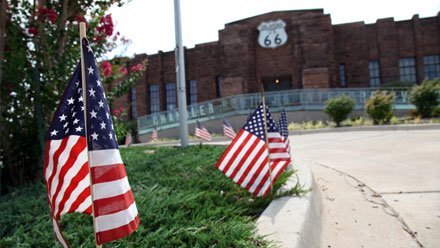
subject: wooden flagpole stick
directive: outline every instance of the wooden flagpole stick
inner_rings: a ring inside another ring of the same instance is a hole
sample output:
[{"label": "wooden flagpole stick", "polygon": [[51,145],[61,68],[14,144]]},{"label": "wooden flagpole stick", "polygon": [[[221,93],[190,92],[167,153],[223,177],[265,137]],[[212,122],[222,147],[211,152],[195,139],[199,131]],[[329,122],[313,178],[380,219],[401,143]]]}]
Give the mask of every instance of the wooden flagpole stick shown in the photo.
[{"label": "wooden flagpole stick", "polygon": [[86,85],[87,87],[86,80],[86,73],[84,57],[84,53],[82,43],[83,39],[86,38],[86,26],[84,22],[80,22],[79,26],[80,30],[80,41],[81,63],[81,71],[82,91],[84,110],[84,127],[86,139],[86,143],[89,169],[90,187],[91,194],[92,208],[93,226],[95,231],[94,236],[95,234],[95,243],[97,248],[102,248],[102,245],[97,245],[96,234],[95,215],[94,206],[93,202],[94,196],[93,186],[91,178],[91,165],[90,160],[91,162],[90,154],[88,151],[88,139],[87,116],[87,98],[86,94],[87,90]]},{"label": "wooden flagpole stick", "polygon": [[270,180],[271,193],[273,194],[273,186],[272,169],[270,163],[270,153],[268,137],[266,111],[265,99],[264,90],[263,84],[261,84],[262,101],[264,116],[264,120],[265,138],[268,154],[268,164]]}]

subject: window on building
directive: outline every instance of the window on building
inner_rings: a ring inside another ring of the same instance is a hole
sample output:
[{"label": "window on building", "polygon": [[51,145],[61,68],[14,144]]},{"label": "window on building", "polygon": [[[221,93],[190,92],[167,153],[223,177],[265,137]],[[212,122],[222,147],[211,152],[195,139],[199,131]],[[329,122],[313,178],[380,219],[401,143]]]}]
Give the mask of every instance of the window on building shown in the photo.
[{"label": "window on building", "polygon": [[190,80],[189,83],[189,94],[191,95],[189,95],[190,104],[196,104],[197,102],[197,85],[196,80]]},{"label": "window on building", "polygon": [[166,106],[167,110],[172,110],[176,109],[176,83],[166,83]]},{"label": "window on building", "polygon": [[136,89],[137,88],[133,87],[131,89],[131,115],[132,119],[136,119],[137,117],[137,112],[136,95]]},{"label": "window on building", "polygon": [[416,83],[417,79],[416,71],[416,67],[415,58],[413,57],[406,57],[408,58],[403,58],[399,60],[399,67],[400,81],[404,81],[409,82]]},{"label": "window on building", "polygon": [[221,85],[221,77],[219,74],[218,77],[217,75],[215,79],[216,85],[216,97],[219,98],[221,97],[221,91],[220,93]]},{"label": "window on building", "polygon": [[150,87],[150,112],[152,113],[159,112],[160,110],[160,106],[159,89],[159,85],[157,84],[151,84]]},{"label": "window on building", "polygon": [[346,80],[346,71],[345,64],[339,64],[339,79],[340,85],[341,87],[345,87],[347,83]]},{"label": "window on building", "polygon": [[425,56],[423,57],[424,67],[424,71],[425,79],[429,79],[440,78],[440,55],[432,55],[430,56]]},{"label": "window on building", "polygon": [[376,87],[380,85],[381,84],[380,73],[379,61],[375,60],[369,62],[369,70],[370,86],[372,87]]}]

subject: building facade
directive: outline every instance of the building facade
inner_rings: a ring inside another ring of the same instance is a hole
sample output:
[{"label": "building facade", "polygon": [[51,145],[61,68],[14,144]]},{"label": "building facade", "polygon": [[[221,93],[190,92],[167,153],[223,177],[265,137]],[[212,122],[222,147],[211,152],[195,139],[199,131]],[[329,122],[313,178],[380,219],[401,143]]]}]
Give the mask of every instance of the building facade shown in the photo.
[{"label": "building facade", "polygon": [[[226,24],[224,29],[219,31],[219,40],[214,42],[199,44],[190,49],[185,49],[185,64],[187,84],[187,100],[190,104],[233,95],[256,92],[260,91],[261,85],[268,91],[309,88],[366,87],[376,87],[385,83],[401,81],[419,83],[425,79],[440,78],[440,12],[436,17],[420,18],[415,14],[411,20],[396,21],[392,18],[379,19],[374,25],[360,22],[332,25],[330,14],[324,14],[322,9],[303,10],[273,12]],[[126,106],[130,102],[132,107],[131,118],[177,108],[175,61],[174,51],[164,52],[160,51],[156,54],[148,55],[149,65],[143,78],[129,94],[117,100],[116,105]]]}]

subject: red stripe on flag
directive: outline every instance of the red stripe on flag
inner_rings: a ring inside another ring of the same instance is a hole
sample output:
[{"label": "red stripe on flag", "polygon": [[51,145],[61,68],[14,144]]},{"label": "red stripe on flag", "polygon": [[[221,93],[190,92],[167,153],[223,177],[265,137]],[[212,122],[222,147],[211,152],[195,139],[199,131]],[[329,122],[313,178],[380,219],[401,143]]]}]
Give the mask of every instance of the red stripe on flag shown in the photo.
[{"label": "red stripe on flag", "polygon": [[[223,170],[224,173],[226,173],[234,162],[236,162],[237,157],[242,151],[245,147],[247,143],[252,136],[245,133],[246,137],[244,139],[237,149],[231,157],[230,159],[226,165]],[[241,163],[241,162],[237,164],[240,165]],[[243,159],[239,160],[242,161],[242,160]]]},{"label": "red stripe on flag", "polygon": [[[62,141],[59,148],[56,151],[53,156],[53,165],[52,174],[50,175],[48,181],[47,179],[48,194],[51,195],[52,187],[52,183],[55,176],[58,168],[59,158],[61,154],[64,150],[66,148],[67,142],[69,138],[68,137],[63,139],[62,140]],[[51,197],[48,199],[52,199],[53,198]],[[52,201],[52,200],[51,201],[52,203],[53,204],[54,204]],[[51,141],[47,142],[50,143],[50,142]]]},{"label": "red stripe on flag", "polygon": [[[257,138],[251,145],[248,149],[248,150],[242,160],[240,161],[239,166],[236,167],[232,173],[230,177],[231,178],[233,179],[240,170],[244,165],[245,161],[249,159],[249,157],[257,145],[258,145],[259,141]],[[249,164],[248,167],[251,167],[252,165],[253,164]]]},{"label": "red stripe on flag", "polygon": [[[241,178],[237,181],[237,184],[244,186],[242,184],[246,178],[249,174],[252,169],[254,168],[256,163],[260,157],[264,156],[264,152],[266,151],[267,147],[266,145],[263,145],[260,149],[257,154],[252,160],[250,163],[250,164],[243,174],[242,174]],[[264,160],[265,161],[267,161],[266,157]],[[265,162],[262,163],[265,164]],[[249,182],[248,183],[249,185]]]},{"label": "red stripe on flag", "polygon": [[91,167],[91,175],[93,184],[102,183],[121,179],[127,176],[124,164],[113,164],[115,165],[111,165],[101,166]]},{"label": "red stripe on flag", "polygon": [[[68,171],[74,166],[79,154],[84,150],[86,146],[86,142],[85,138],[80,137],[77,141],[72,147],[70,151],[70,153],[67,160],[61,167],[58,177],[59,178],[57,187],[55,192],[52,198],[53,203],[59,206],[60,204],[57,203],[57,198],[64,184],[64,180]],[[75,180],[71,180],[68,187],[65,191],[64,195],[61,197],[65,198],[69,196],[77,185],[78,180],[75,185]],[[62,208],[58,207],[58,213],[54,213],[54,215],[58,218]],[[88,173],[88,169],[87,167],[87,172],[85,173]]]},{"label": "red stripe on flag", "polygon": [[96,240],[98,245],[118,239],[126,236],[133,232],[138,228],[139,224],[139,215],[137,215],[134,220],[129,223],[126,225],[113,229],[107,231],[97,232],[96,235]]},{"label": "red stripe on flag", "polygon": [[83,165],[79,171],[72,180],[71,182],[65,191],[63,198],[58,205],[59,206],[58,211],[55,215],[58,219],[64,208],[67,201],[71,196],[72,193],[75,189],[80,181],[84,179],[88,174],[89,172],[88,164],[87,162],[83,164]]},{"label": "red stripe on flag", "polygon": [[[68,212],[75,212],[75,211],[81,204],[82,203],[91,195],[90,187],[86,187],[81,193],[78,197],[72,204]],[[92,211],[88,212],[85,213],[92,214]]]},{"label": "red stripe on flag", "polygon": [[108,198],[96,200],[94,200],[95,213],[95,217],[115,213],[126,209],[132,205],[134,201],[134,197],[132,191],[130,190],[123,194]]},{"label": "red stripe on flag", "polygon": [[255,190],[252,192],[250,190],[255,183],[257,186],[256,190],[262,182],[263,184],[264,182],[264,180],[263,180],[266,176],[266,172],[262,179],[258,182],[257,180],[260,175],[261,177],[261,172],[268,166],[267,159],[266,157],[264,161],[264,162],[260,164],[260,165],[257,170],[252,176],[252,177],[249,182],[246,186],[245,188],[249,191],[255,195],[258,196],[258,192]]}]

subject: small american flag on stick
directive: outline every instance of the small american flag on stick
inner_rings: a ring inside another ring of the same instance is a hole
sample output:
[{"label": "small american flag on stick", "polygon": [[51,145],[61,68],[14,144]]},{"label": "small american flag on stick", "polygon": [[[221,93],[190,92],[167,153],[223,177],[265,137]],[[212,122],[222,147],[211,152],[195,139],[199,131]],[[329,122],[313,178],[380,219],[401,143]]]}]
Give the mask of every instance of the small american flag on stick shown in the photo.
[{"label": "small american flag on stick", "polygon": [[236,135],[236,134],[228,120],[225,118],[223,118],[223,132],[225,136],[231,139],[234,139]]},{"label": "small american flag on stick", "polygon": [[[244,126],[230,144],[217,162],[216,167],[236,183],[248,191],[256,196],[265,196],[270,190],[272,185],[290,162],[290,157],[286,149],[279,132],[271,116],[268,108],[264,109],[261,103],[250,117]],[[265,132],[264,114],[266,110],[267,132],[267,137]]]},{"label": "small american flag on stick", "polygon": [[130,146],[132,143],[132,137],[131,133],[127,133],[125,141],[125,145],[128,146]]},{"label": "small american flag on stick", "polygon": [[153,127],[153,130],[151,134],[151,141],[157,141],[158,139],[158,134],[156,126],[154,129]]},{"label": "small american flag on stick", "polygon": [[284,108],[283,109],[281,113],[279,121],[279,125],[280,133],[282,137],[288,152],[289,152],[290,155],[290,145],[289,138],[288,125],[286,112]]},{"label": "small american flag on stick", "polygon": [[196,121],[195,136],[203,140],[210,141],[212,140],[212,138],[210,134],[206,128],[198,121]]},{"label": "small american flag on stick", "polygon": [[46,144],[44,175],[55,235],[64,247],[68,247],[68,243],[63,236],[58,222],[61,216],[68,213],[77,212],[93,215],[96,240],[97,245],[121,238],[135,231],[139,225],[139,216],[132,191],[128,181],[126,170],[120,155],[107,100],[100,80],[99,73],[92,50],[87,40],[83,38],[82,43],[83,63],[86,70],[84,84],[81,75],[81,62],[77,67],[60,101],[49,129],[49,134]]}]

